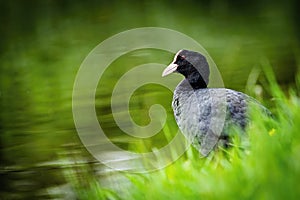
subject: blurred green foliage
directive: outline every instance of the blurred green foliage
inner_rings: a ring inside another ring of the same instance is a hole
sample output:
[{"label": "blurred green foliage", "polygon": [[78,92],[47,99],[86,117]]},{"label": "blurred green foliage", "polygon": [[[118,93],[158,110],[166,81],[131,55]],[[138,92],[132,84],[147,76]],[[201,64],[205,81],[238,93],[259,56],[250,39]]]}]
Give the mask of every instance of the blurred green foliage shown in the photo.
[{"label": "blurred green foliage", "polygon": [[[76,74],[82,61],[91,50],[102,41],[115,34],[132,28],[148,26],[156,26],[174,29],[190,36],[204,46],[216,63],[222,75],[226,87],[246,92],[266,102],[272,111],[285,118],[287,113],[293,114],[289,121],[297,125],[299,106],[297,96],[299,92],[299,76],[295,80],[295,75],[299,70],[300,55],[299,57],[300,22],[299,1],[283,1],[257,0],[249,2],[244,0],[236,2],[231,0],[197,1],[99,1],[95,0],[85,1],[55,0],[34,1],[34,0],[0,1],[0,111],[0,173],[3,186],[0,190],[1,197],[8,199],[23,199],[35,197],[46,198],[57,197],[53,193],[56,187],[74,181],[65,177],[63,168],[74,168],[73,160],[79,160],[89,166],[94,161],[81,144],[76,133],[72,116],[72,89]],[[198,178],[205,182],[206,196],[210,196],[214,183],[219,192],[229,198],[236,189],[241,189],[234,178],[239,174],[253,173],[254,179],[246,176],[242,180],[247,190],[245,196],[251,193],[251,183],[260,183],[265,187],[269,178],[272,183],[264,194],[266,198],[272,187],[279,193],[295,183],[292,175],[299,176],[297,163],[293,161],[299,150],[295,150],[289,161],[280,161],[288,152],[287,147],[298,149],[297,140],[290,145],[287,144],[283,132],[287,132],[287,138],[293,137],[297,127],[284,124],[276,132],[274,138],[281,138],[277,142],[280,148],[258,155],[257,150],[244,162],[240,162],[240,158],[236,159],[237,165],[228,164],[229,171],[222,169],[216,173],[225,179],[219,182],[216,176],[208,176],[215,171],[209,163],[205,165],[195,156],[182,160],[162,171],[160,175],[146,176],[148,181],[154,179],[153,195],[166,195],[156,191],[165,182],[165,191],[171,186],[163,178],[168,176],[169,171],[183,173],[190,172],[189,177],[181,174],[174,178],[173,188],[181,188],[180,184],[191,184],[190,190],[199,185]],[[141,141],[128,137],[119,137],[124,135],[116,125],[111,115],[109,95],[113,86],[123,72],[146,60],[152,62],[169,63],[173,56],[165,51],[145,50],[144,57],[132,58],[138,52],[134,52],[116,61],[99,84],[97,91],[96,107],[99,121],[108,132],[109,138],[122,148],[138,152],[150,151],[154,147],[158,148],[164,145],[166,141],[163,131],[153,138]],[[171,134],[177,130],[170,105],[172,93],[155,85],[149,85],[138,89],[133,96],[131,105],[133,118],[142,125],[147,123],[148,108],[155,102],[165,105],[168,113],[167,121]],[[272,67],[279,85],[276,90],[264,90],[269,84],[266,73],[259,73],[265,69],[266,63]],[[267,173],[269,167],[264,160],[274,164],[274,172],[279,180],[285,180],[283,189],[279,189],[279,182],[273,181],[269,175],[261,176],[257,173]],[[284,88],[285,94],[274,99],[286,103],[279,106],[271,98],[280,91],[279,87]],[[137,189],[133,191],[133,197],[140,198],[143,190],[137,180]],[[75,177],[87,177],[93,175],[96,167],[88,173],[74,172]],[[278,157],[280,163],[264,158],[274,151]],[[263,93],[257,94],[254,89],[261,84]],[[266,140],[267,148],[272,146],[274,140]],[[282,176],[282,171],[290,171],[286,179]],[[250,168],[262,162],[262,170],[258,171],[258,166]],[[232,188],[226,186],[227,177]],[[177,192],[188,193],[188,189],[184,191],[178,189]],[[259,145],[265,140],[257,138]],[[257,192],[263,189],[257,184]],[[186,165],[190,167],[177,172]],[[97,183],[92,188],[101,188]],[[66,157],[73,162],[65,162]],[[176,181],[181,178],[187,178],[187,180]],[[197,171],[199,167],[204,166],[202,170]],[[80,192],[86,188],[81,186]],[[103,192],[111,196],[111,192]]]},{"label": "blurred green foliage", "polygon": [[[288,94],[281,90],[268,66],[265,72],[270,82],[268,89],[272,95],[276,98],[274,108],[276,110],[274,119],[267,118],[259,112],[252,112],[253,121],[246,131],[251,141],[250,149],[240,149],[241,141],[236,138],[232,149],[225,149],[219,148],[207,158],[200,158],[198,152],[192,147],[178,160],[168,167],[149,173],[140,174],[118,173],[120,177],[126,177],[123,180],[110,185],[100,184],[96,187],[89,186],[80,188],[77,195],[81,197],[89,190],[89,194],[82,199],[93,199],[93,194],[97,192],[104,194],[103,198],[114,199],[298,199],[300,195],[298,188],[298,181],[300,177],[300,166],[298,160],[300,153],[299,121],[300,119],[300,99],[295,90],[299,90],[299,85],[295,88],[289,90]],[[123,188],[117,188],[109,193],[105,193],[115,186],[123,185]],[[90,181],[91,185],[99,182],[95,179]],[[171,134],[165,130],[166,135]],[[112,175],[111,179],[116,179]]]}]

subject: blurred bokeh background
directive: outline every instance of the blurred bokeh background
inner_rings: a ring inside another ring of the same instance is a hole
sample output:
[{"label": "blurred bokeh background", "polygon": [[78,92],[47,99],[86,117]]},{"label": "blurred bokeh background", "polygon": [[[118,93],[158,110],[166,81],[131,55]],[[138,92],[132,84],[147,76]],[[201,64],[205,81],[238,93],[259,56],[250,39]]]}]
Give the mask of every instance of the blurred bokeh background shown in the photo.
[{"label": "blurred bokeh background", "polygon": [[[2,185],[0,189],[1,199],[64,198],[72,193],[66,177],[75,176],[84,177],[87,170],[80,170],[82,166],[94,175],[104,179],[108,177],[102,170],[102,166],[93,159],[82,145],[77,135],[72,116],[72,90],[75,77],[81,63],[90,51],[102,41],[115,34],[132,28],[152,26],[170,28],[181,32],[195,39],[207,50],[217,65],[222,75],[225,86],[237,90],[252,93],[246,89],[252,71],[259,72],[262,66],[262,61],[268,60],[273,69],[282,88],[295,84],[295,74],[299,71],[300,53],[300,2],[295,0],[275,1],[268,0],[240,1],[226,0],[148,1],[144,0],[136,1],[107,1],[45,0],[41,1],[29,0],[24,1],[20,0],[7,1],[1,0],[0,5],[1,30],[0,35],[0,172]],[[130,53],[115,61],[99,84],[96,100],[96,107],[99,120],[109,137],[120,147],[140,152],[149,151],[154,147],[159,148],[166,142],[162,133],[150,139],[139,140],[125,136],[119,129],[112,118],[110,104],[110,96],[114,85],[122,74],[133,67],[146,61],[168,64],[173,56],[170,52],[146,49]],[[165,106],[168,112],[168,121],[173,133],[177,130],[170,105],[173,93],[156,85],[145,85],[135,92],[132,98],[132,117],[142,126],[149,122],[148,109],[154,103],[159,103]],[[253,84],[263,85],[265,77],[258,75]],[[268,98],[268,94],[258,94]]]}]

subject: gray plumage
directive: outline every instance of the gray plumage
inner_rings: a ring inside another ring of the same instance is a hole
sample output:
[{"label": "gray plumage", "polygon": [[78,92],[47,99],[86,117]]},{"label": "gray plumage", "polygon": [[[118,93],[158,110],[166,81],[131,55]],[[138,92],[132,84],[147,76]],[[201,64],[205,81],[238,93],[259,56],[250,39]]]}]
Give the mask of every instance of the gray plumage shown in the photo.
[{"label": "gray plumage", "polygon": [[230,89],[222,88],[207,88],[209,73],[209,66],[204,56],[196,52],[185,50],[180,50],[175,56],[174,60],[163,73],[163,76],[167,75],[173,72],[178,72],[184,75],[185,79],[179,83],[174,92],[172,104],[176,121],[181,131],[196,149],[197,148],[203,156],[207,156],[215,147],[219,143],[223,143],[224,145],[228,145],[230,139],[230,135],[229,131],[231,127],[236,127],[243,131],[244,131],[249,121],[249,107],[256,107],[269,115],[271,113],[257,101],[248,95]]}]

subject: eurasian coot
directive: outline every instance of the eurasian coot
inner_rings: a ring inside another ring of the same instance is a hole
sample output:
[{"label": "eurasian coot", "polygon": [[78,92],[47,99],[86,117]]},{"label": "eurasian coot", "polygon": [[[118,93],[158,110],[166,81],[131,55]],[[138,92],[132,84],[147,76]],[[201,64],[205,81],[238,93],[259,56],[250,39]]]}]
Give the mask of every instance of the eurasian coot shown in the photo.
[{"label": "eurasian coot", "polygon": [[241,134],[244,134],[244,131],[249,121],[249,115],[248,108],[253,105],[257,107],[265,113],[270,114],[268,110],[253,98],[243,93],[224,88],[207,88],[210,72],[209,65],[205,57],[200,53],[188,50],[180,50],[175,56],[173,61],[163,72],[162,76],[165,76],[173,72],[177,72],[183,75],[186,78],[178,84],[174,92],[172,104],[176,121],[181,131],[186,137],[199,151],[203,156],[207,156],[214,148],[220,144],[228,146],[230,142],[230,133],[231,127],[236,127],[241,130]]}]

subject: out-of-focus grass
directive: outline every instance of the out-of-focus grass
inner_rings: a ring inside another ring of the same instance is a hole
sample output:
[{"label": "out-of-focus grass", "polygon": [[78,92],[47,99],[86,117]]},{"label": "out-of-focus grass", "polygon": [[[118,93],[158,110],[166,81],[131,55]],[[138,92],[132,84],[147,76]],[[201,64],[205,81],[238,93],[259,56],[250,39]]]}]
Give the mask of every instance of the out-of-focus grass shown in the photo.
[{"label": "out-of-focus grass", "polygon": [[[15,199],[16,195],[23,199],[44,198],[39,195],[51,187],[58,187],[67,182],[76,182],[76,178],[65,181],[62,172],[68,166],[59,160],[61,152],[68,150],[68,158],[74,155],[83,155],[81,160],[92,159],[78,139],[72,116],[72,89],[79,66],[89,52],[102,41],[115,34],[135,27],[155,26],[173,29],[188,35],[203,45],[215,60],[227,87],[243,91],[248,75],[252,68],[257,67],[260,56],[266,56],[270,61],[281,85],[295,84],[292,78],[296,69],[295,55],[299,55],[299,46],[297,33],[295,32],[297,19],[293,17],[293,10],[297,7],[296,1],[290,3],[284,2],[271,4],[267,1],[254,1],[248,4],[233,5],[234,1],[188,1],[184,3],[180,1],[141,1],[129,4],[125,1],[72,1],[66,0],[24,1],[16,0],[12,2],[3,0],[0,4],[3,8],[0,14],[3,23],[0,40],[0,108],[0,123],[1,169],[4,174],[1,178],[3,185],[0,194],[4,199]],[[123,132],[117,127],[111,114],[109,97],[113,86],[121,75],[138,64],[145,63],[144,54],[147,61],[168,64],[172,59],[173,55],[158,51],[153,53],[142,50],[140,57],[134,52],[117,59],[109,68],[101,79],[97,90],[96,107],[99,122],[112,142],[123,148],[138,152],[150,151],[152,147],[159,148],[165,144],[156,142],[165,136],[161,134],[146,141],[136,141],[134,137],[128,142],[117,136],[124,136]],[[171,102],[171,92],[169,99],[164,91],[157,95],[158,87],[146,86],[137,91],[132,98],[131,105],[141,105],[135,110],[131,109],[134,120],[142,125],[148,122],[148,108],[156,99],[162,106]],[[181,174],[180,167],[189,166],[196,169],[189,175],[194,177],[194,171],[205,171],[205,164],[210,162],[204,159],[199,159],[197,154],[193,149],[173,165],[162,171],[143,176],[131,176],[132,182],[151,183],[153,179],[158,185],[163,182],[163,173],[167,177],[172,172]],[[88,198],[92,199],[96,196],[111,198],[107,192],[99,192],[101,188],[96,177],[92,178],[95,171],[81,171],[68,174],[88,181],[82,186],[80,180],[74,186],[80,199]],[[282,112],[282,120],[290,119],[285,117],[295,112],[296,105],[286,108],[299,92],[295,89],[290,97],[279,98],[282,103],[271,107],[273,112]],[[169,135],[174,134],[176,127],[175,121],[168,116]],[[137,196],[134,187],[126,191]],[[213,161],[206,167],[218,165],[218,162]],[[53,171],[51,163],[61,167]],[[183,173],[182,177],[175,177],[178,184],[180,179],[185,178]],[[210,176],[202,181],[211,180]],[[162,191],[168,188],[156,188]],[[277,137],[278,129],[273,136]],[[124,198],[124,194],[116,194]],[[260,95],[262,101],[265,95]],[[295,81],[300,84],[299,78]],[[172,112],[169,107],[170,117]],[[71,146],[77,151],[72,151]],[[163,196],[157,192],[157,196]]]},{"label": "out-of-focus grass", "polygon": [[[251,141],[250,149],[246,151],[238,148],[233,148],[225,152],[219,150],[215,152],[207,158],[200,158],[195,149],[191,148],[187,151],[185,155],[168,167],[155,172],[143,174],[126,174],[132,184],[124,190],[121,195],[116,192],[115,194],[102,192],[100,197],[111,199],[208,199],[299,199],[300,195],[299,187],[300,173],[300,137],[299,133],[300,127],[300,99],[296,95],[296,91],[300,89],[298,84],[295,88],[291,88],[287,91],[283,91],[278,85],[267,62],[263,62],[264,68],[264,73],[269,83],[268,90],[273,97],[274,108],[272,109],[275,117],[274,119],[268,119],[259,113],[253,113],[253,121],[249,127],[247,132]],[[94,187],[90,187],[93,195],[100,191],[107,191],[98,184]],[[85,199],[92,199],[94,196],[85,196],[81,193],[87,191],[78,189],[78,194]],[[96,183],[95,178],[90,184]],[[238,147],[238,139],[235,142]],[[296,79],[299,80],[299,74]]]}]

